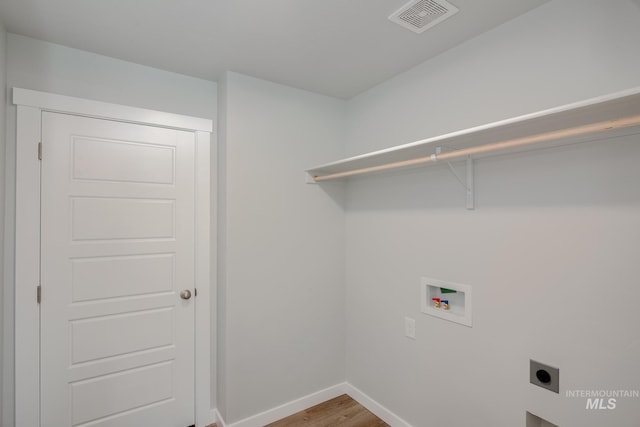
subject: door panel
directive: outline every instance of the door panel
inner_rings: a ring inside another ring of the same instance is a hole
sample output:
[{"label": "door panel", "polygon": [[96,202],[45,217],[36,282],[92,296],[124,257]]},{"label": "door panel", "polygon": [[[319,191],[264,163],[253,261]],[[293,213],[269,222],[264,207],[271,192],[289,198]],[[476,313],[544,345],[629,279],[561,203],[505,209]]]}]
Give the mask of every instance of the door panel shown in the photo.
[{"label": "door panel", "polygon": [[81,259],[72,259],[72,302],[77,302],[155,293],[172,291],[175,286],[174,280],[175,258],[173,254],[157,254],[153,255],[134,255],[115,257],[96,257]]},{"label": "door panel", "polygon": [[162,362],[160,363],[102,376],[97,379],[91,379],[74,382],[71,387],[71,393],[73,405],[73,425],[83,424],[89,421],[102,419],[113,414],[118,414],[135,409],[139,409],[171,400],[173,396],[173,391],[171,386],[174,373],[174,367],[172,362]]},{"label": "door panel", "polygon": [[180,299],[179,293],[184,289],[194,290],[194,134],[188,132],[53,113],[43,113],[42,214],[41,281],[42,285],[41,330],[41,425],[54,427],[77,426],[121,427],[128,426],[180,427],[194,424],[194,301]]},{"label": "door panel", "polygon": [[174,183],[174,165],[175,147],[161,147],[156,145],[128,143],[117,141],[83,138],[75,138],[73,143],[72,164],[73,175],[76,179],[146,183],[169,184]]},{"label": "door panel", "polygon": [[[76,364],[105,358],[120,355],[172,345],[173,341],[174,309],[169,307],[160,309],[113,315],[103,316],[71,321],[71,363]],[[100,340],[92,339],[100,336]]]},{"label": "door panel", "polygon": [[72,240],[76,241],[83,240],[149,239],[167,239],[174,238],[174,200],[132,199],[93,197],[71,198]]}]

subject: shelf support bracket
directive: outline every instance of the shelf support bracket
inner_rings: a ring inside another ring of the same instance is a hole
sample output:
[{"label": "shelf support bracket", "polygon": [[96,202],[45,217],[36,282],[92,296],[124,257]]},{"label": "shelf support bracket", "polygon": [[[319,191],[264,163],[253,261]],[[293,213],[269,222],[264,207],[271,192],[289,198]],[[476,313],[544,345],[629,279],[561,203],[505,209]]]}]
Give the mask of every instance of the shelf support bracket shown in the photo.
[{"label": "shelf support bracket", "polygon": [[474,161],[471,156],[467,156],[466,165],[466,201],[466,210],[475,210],[475,198],[474,175]]},{"label": "shelf support bracket", "polygon": [[[469,154],[466,159],[466,183],[462,180],[449,161],[447,164],[451,172],[465,189],[466,197],[466,210],[475,210],[475,199],[474,176],[474,161]],[[437,156],[442,153],[442,147],[436,147],[435,157],[437,161]]]}]

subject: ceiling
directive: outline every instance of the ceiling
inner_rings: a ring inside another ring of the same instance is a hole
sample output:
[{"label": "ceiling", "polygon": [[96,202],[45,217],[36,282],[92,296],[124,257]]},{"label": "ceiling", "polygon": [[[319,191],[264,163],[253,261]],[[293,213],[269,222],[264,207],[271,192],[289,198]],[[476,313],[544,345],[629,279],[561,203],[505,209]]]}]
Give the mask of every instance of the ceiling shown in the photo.
[{"label": "ceiling", "polygon": [[406,0],[91,0],[0,0],[0,14],[7,31],[140,64],[214,81],[227,69],[264,79],[340,98],[349,98],[386,80],[438,54],[503,23],[544,3],[549,0],[449,0],[461,10],[451,18],[421,34],[417,34],[389,21],[387,17],[405,4]]}]

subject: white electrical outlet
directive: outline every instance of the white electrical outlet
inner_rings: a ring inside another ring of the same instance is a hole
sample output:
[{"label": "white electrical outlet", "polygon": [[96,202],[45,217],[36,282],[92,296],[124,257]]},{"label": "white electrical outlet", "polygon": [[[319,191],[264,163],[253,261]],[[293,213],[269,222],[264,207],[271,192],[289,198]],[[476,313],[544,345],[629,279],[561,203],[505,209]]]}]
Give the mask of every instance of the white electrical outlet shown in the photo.
[{"label": "white electrical outlet", "polygon": [[407,317],[405,317],[405,336],[412,339],[415,339],[415,319]]}]

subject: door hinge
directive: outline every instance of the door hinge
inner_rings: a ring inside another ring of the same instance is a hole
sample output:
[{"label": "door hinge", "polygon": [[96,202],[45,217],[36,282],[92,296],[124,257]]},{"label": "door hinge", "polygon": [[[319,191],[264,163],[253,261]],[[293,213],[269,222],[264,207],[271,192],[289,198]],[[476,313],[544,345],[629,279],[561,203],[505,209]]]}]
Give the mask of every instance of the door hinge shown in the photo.
[{"label": "door hinge", "polygon": [[42,160],[42,142],[39,142],[38,145],[38,160]]},{"label": "door hinge", "polygon": [[38,285],[37,288],[37,303],[40,304],[41,302],[41,285]]}]

